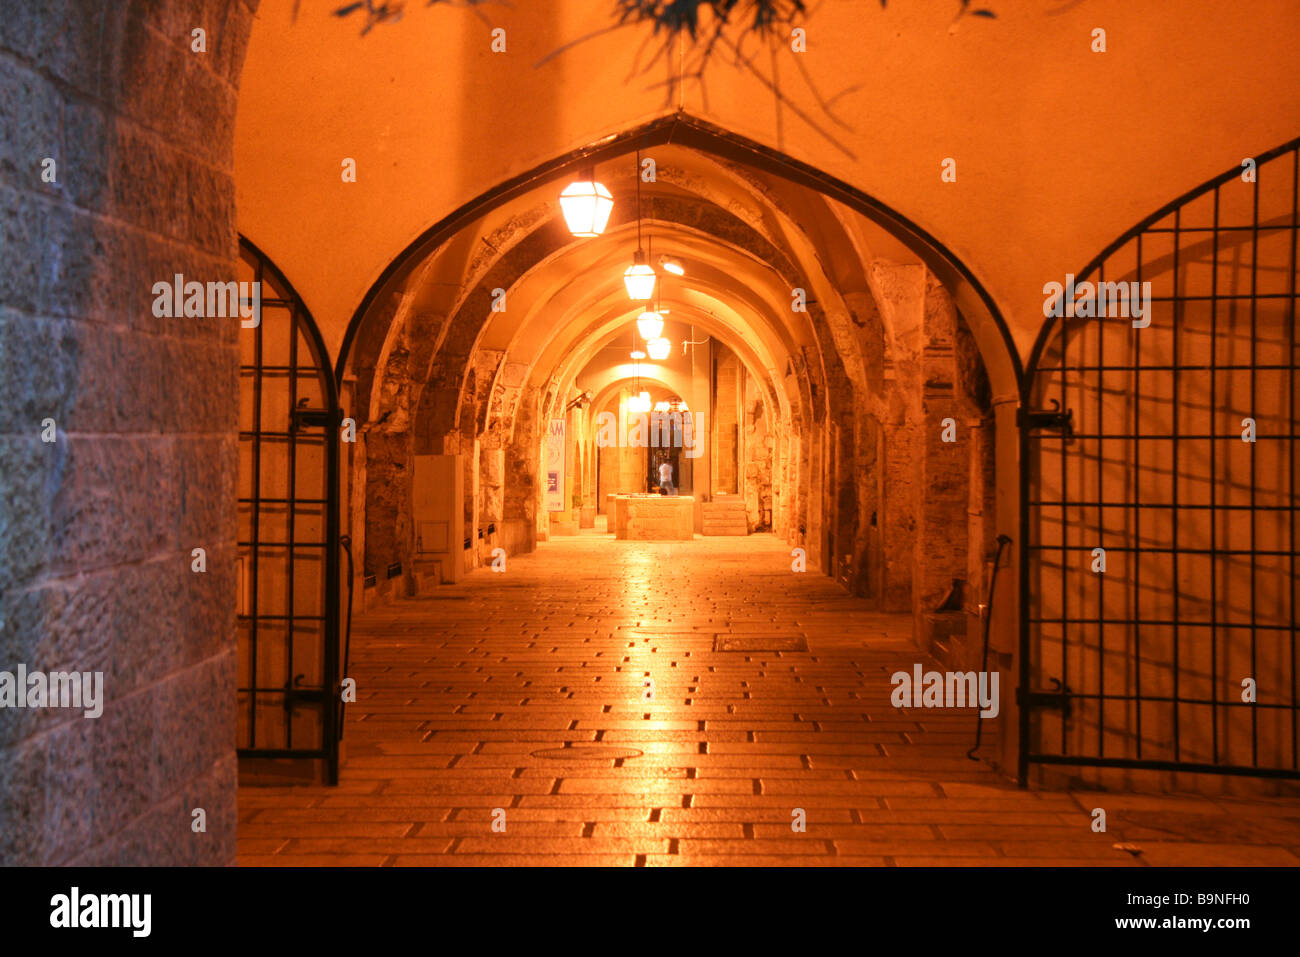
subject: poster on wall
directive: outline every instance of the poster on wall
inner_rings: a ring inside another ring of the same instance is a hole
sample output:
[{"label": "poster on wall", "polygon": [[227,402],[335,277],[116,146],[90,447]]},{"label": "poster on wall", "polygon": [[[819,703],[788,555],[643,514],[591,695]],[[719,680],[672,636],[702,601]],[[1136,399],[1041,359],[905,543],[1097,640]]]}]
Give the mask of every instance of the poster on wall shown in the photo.
[{"label": "poster on wall", "polygon": [[552,512],[565,511],[567,507],[564,500],[565,478],[565,455],[566,451],[565,436],[566,420],[562,418],[551,419],[545,445],[544,466],[546,483],[545,500],[545,509]]}]

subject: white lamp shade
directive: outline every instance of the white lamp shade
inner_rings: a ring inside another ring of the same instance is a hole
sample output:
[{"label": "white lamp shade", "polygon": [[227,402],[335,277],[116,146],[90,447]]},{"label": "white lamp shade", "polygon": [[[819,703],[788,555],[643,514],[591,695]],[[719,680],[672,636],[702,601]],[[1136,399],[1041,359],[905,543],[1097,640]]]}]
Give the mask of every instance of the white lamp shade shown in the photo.
[{"label": "white lamp shade", "polygon": [[652,311],[646,311],[641,314],[637,320],[637,327],[642,339],[649,341],[660,336],[663,330],[664,320],[658,312]]},{"label": "white lamp shade", "polygon": [[628,401],[627,405],[628,411],[635,413],[646,412],[650,411],[651,406],[649,393],[644,391],[637,395],[631,396]]},{"label": "white lamp shade", "polygon": [[652,267],[648,265],[645,252],[639,248],[634,256],[634,264],[626,270],[624,276],[625,286],[631,300],[648,300],[652,297],[657,276]]},{"label": "white lamp shade", "polygon": [[671,352],[672,348],[670,340],[662,337],[657,337],[649,340],[647,344],[647,349],[651,359],[660,361],[666,359]]},{"label": "white lamp shade", "polygon": [[630,299],[642,301],[652,298],[656,277],[654,270],[648,265],[642,264],[630,266],[625,272],[624,279],[626,288]]},{"label": "white lamp shade", "polygon": [[630,357],[637,362],[646,358],[646,353],[640,350],[634,350],[630,353]]},{"label": "white lamp shade", "polygon": [[612,195],[601,183],[592,181],[579,181],[571,184],[561,193],[560,200],[561,209],[568,228],[575,237],[589,238],[603,234],[610,218],[613,204]]},{"label": "white lamp shade", "polygon": [[666,400],[658,401],[654,406],[654,411],[659,412],[668,412],[670,409],[670,403]]}]

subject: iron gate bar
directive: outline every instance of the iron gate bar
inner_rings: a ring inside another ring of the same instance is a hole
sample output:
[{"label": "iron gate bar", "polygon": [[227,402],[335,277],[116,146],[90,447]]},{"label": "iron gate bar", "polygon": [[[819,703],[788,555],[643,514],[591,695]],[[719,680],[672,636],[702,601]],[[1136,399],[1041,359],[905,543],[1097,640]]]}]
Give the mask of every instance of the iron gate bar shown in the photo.
[{"label": "iron gate bar", "polygon": [[[1218,284],[1220,240],[1219,226],[1221,202],[1220,185],[1214,187],[1214,228],[1212,232],[1211,304],[1210,393],[1209,403],[1212,408],[1217,400],[1218,370],[1216,345],[1218,341]],[[1218,683],[1218,562],[1210,561],[1211,579],[1211,694],[1213,703],[1211,709],[1211,739],[1213,764],[1219,764]],[[1216,512],[1218,463],[1218,441],[1210,440],[1210,502],[1212,515]],[[1210,521],[1211,550],[1217,548],[1217,521]]]},{"label": "iron gate bar", "polygon": [[1139,770],[1214,774],[1279,779],[1294,779],[1298,775],[1291,769],[1268,768],[1154,759],[1123,759],[1096,757],[1086,759],[1075,756],[1036,752],[1026,754],[1026,760],[1034,764],[1082,766]]},{"label": "iron gate bar", "polygon": [[[287,442],[288,464],[288,496],[291,500],[287,510],[287,521],[288,541],[286,547],[288,566],[286,607],[289,615],[293,616],[296,609],[295,600],[295,579],[294,570],[297,551],[294,547],[295,529],[297,522],[297,505],[295,499],[297,491],[296,472],[297,435]],[[286,713],[285,728],[285,750],[293,750],[293,735],[295,714],[294,701],[290,694],[295,680],[294,658],[295,638],[292,616],[286,634],[287,672],[289,676],[284,697],[284,705]],[[291,313],[292,317],[289,330],[289,367],[296,370],[298,359],[298,337],[297,311],[296,306]],[[294,417],[298,404],[297,388],[298,384],[296,373],[290,370],[288,409],[291,433],[296,433]]]},{"label": "iron gate bar", "polygon": [[[1185,193],[1118,237],[1077,275],[1103,283],[1114,255],[1125,252],[1123,269],[1140,284],[1153,263],[1172,291],[1150,296],[1150,302],[1171,304],[1170,358],[1155,354],[1143,365],[1143,335],[1130,333],[1123,362],[1107,365],[1108,317],[1057,317],[1043,323],[1031,354],[1021,388],[1020,443],[1020,663],[1019,778],[1027,786],[1029,765],[1070,765],[1300,778],[1300,702],[1297,695],[1297,468],[1297,254],[1300,213],[1300,142],[1300,137],[1257,156],[1251,194],[1236,205],[1246,222],[1223,222],[1223,189],[1243,172],[1236,167]],[[1109,608],[1105,573],[1090,581],[1071,560],[1095,547],[1119,554],[1165,556],[1164,571],[1148,586],[1141,559],[1122,564],[1126,615]],[[1050,390],[1064,415],[1071,393],[1086,402],[1090,388],[1097,424],[1069,435],[1048,431],[1050,415],[1025,414]],[[1257,682],[1267,659],[1265,687],[1275,700],[1235,701],[1220,695],[1220,652],[1235,659]],[[1270,416],[1270,429],[1252,437],[1248,464],[1219,456],[1221,443],[1242,441],[1242,432],[1221,432],[1227,416],[1240,408],[1244,395],[1252,419]],[[1287,442],[1283,484],[1268,489],[1275,502],[1262,501],[1260,452]],[[1270,274],[1290,266],[1285,293],[1261,288],[1261,239],[1285,231],[1290,235],[1289,248],[1268,247]],[[1208,617],[1183,618],[1194,584],[1184,594],[1183,575],[1198,575],[1208,558]],[[1046,707],[1062,715],[1058,748],[1036,746],[1034,714]],[[1277,316],[1270,314],[1268,355],[1260,355],[1261,304],[1283,304],[1286,356],[1278,361]],[[1204,339],[1205,325],[1187,323],[1188,304],[1208,304],[1209,360],[1189,354],[1190,335]],[[1210,741],[1187,745],[1184,709],[1209,709]],[[1057,453],[1059,496],[1032,495],[1044,482],[1041,466],[1054,440]],[[1220,460],[1239,484],[1248,476],[1247,501],[1220,501]],[[1204,542],[1186,541],[1180,518],[1184,511],[1210,516]],[[1257,517],[1284,514],[1286,542],[1262,541]],[[1203,197],[1213,201],[1212,222],[1186,226],[1183,207]],[[1209,668],[1182,646],[1194,629],[1209,629]],[[1050,639],[1059,691],[1034,689]],[[1142,431],[1143,410],[1169,407],[1171,419],[1167,432]],[[1120,653],[1126,694],[1107,692],[1107,662]],[[1147,717],[1167,715],[1170,740],[1144,740]],[[1078,542],[1080,509],[1096,510],[1095,543]],[[1269,759],[1261,766],[1261,715],[1290,714],[1290,722],[1269,721]],[[1220,542],[1219,515],[1249,516],[1249,529],[1225,525],[1232,538]],[[1173,253],[1155,252],[1147,263],[1145,237],[1172,237]],[[1155,517],[1157,536],[1145,547],[1141,538],[1148,518],[1168,514],[1168,526]],[[1116,481],[1133,490],[1129,501],[1114,501],[1104,493]],[[1069,716],[1070,700],[1092,702],[1097,713]],[[1087,347],[1086,329],[1096,333],[1095,365],[1079,356]],[[1106,451],[1116,443],[1128,448],[1128,461],[1109,462]],[[1185,377],[1209,373],[1205,407],[1192,408],[1205,384]],[[1107,418],[1107,399],[1117,394],[1129,407]],[[1221,586],[1238,596],[1240,604],[1220,609]],[[1290,634],[1289,649],[1272,637],[1264,660],[1261,638]],[[1260,222],[1264,189],[1270,189],[1269,222]],[[1262,583],[1271,583],[1267,618],[1262,619]],[[1118,527],[1134,544],[1106,544]],[[1123,628],[1120,648],[1108,647],[1108,634]],[[1189,262],[1203,268],[1209,255],[1209,277],[1191,274]],[[1142,629],[1162,628],[1162,637],[1151,645]],[[1119,739],[1120,755],[1107,754],[1107,736]],[[1220,290],[1220,270],[1241,284]],[[1082,668],[1081,689],[1070,688],[1074,668]],[[1249,335],[1248,361],[1234,360]],[[1125,524],[1107,529],[1107,509]],[[1040,533],[1048,521],[1055,539],[1049,545]],[[1110,702],[1123,703],[1118,719],[1106,711]],[[1250,255],[1248,292],[1237,292],[1246,282],[1245,253]],[[1250,708],[1245,724],[1224,722]],[[1043,563],[1048,555],[1059,556],[1059,569]],[[1145,670],[1164,681],[1147,687]],[[1108,382],[1128,380],[1118,394]],[[1289,404],[1280,416],[1277,408],[1284,393]],[[1209,295],[1188,283],[1207,282]],[[1190,697],[1185,680],[1198,678]],[[1143,753],[1148,743],[1165,754]],[[1235,237],[1226,247],[1219,234]]]},{"label": "iron gate bar", "polygon": [[[1150,234],[1196,233],[1201,232],[1213,233],[1217,232],[1231,232],[1236,231],[1247,232],[1252,231],[1253,226],[1206,226],[1198,227],[1182,226],[1178,228],[1149,228],[1143,231]],[[1285,225],[1269,225],[1263,224],[1259,226],[1260,231],[1285,231],[1290,228]]]},{"label": "iron gate bar", "polygon": [[[1140,409],[1141,405],[1141,336],[1133,340],[1133,380],[1132,393],[1135,398],[1133,405],[1133,461],[1135,473],[1140,473],[1141,467]],[[1134,680],[1137,697],[1141,698],[1142,661],[1140,630],[1134,629],[1132,633],[1134,645]],[[1140,485],[1135,474],[1133,485],[1133,536],[1135,541],[1141,541],[1141,518]],[[1138,614],[1141,590],[1141,561],[1133,564],[1133,587],[1131,591],[1134,610]],[[1142,249],[1142,233],[1136,236],[1136,280],[1140,289],[1142,285],[1143,254]],[[1140,705],[1135,709],[1136,729],[1136,751],[1138,761],[1142,756],[1142,709]],[[1104,715],[1099,717],[1099,739],[1104,738]],[[1062,722],[1063,753],[1067,730],[1066,723]],[[1104,262],[1099,268],[1099,278],[1104,277]],[[1063,648],[1063,657],[1067,657]],[[1175,238],[1175,249],[1178,244]]]},{"label": "iron gate bar", "polygon": [[[1175,698],[1171,695],[1145,695],[1139,696],[1135,694],[1106,694],[1071,691],[1066,695],[1072,699],[1130,701],[1151,701],[1169,703],[1175,702],[1206,705],[1214,703],[1212,699],[1179,697]],[[1257,708],[1283,710],[1290,710],[1292,706],[1288,703],[1251,703],[1239,701],[1218,701],[1220,707]],[[1040,690],[1031,690],[1030,697],[1041,697],[1060,696],[1060,691],[1044,692]]]},{"label": "iron gate bar", "polygon": [[[1091,439],[1114,438],[1160,440],[1167,440],[1171,436],[1158,434],[1147,434],[1135,435],[1131,433],[1076,433],[1068,438],[1075,439]],[[1212,440],[1241,440],[1240,432],[1223,434],[1198,434],[1181,436],[1185,439]],[[1292,432],[1263,436],[1256,436],[1255,442],[1272,440],[1279,441],[1294,440],[1297,436]],[[1052,436],[1041,436],[1044,441],[1062,437]]]},{"label": "iron gate bar", "polygon": [[[1164,624],[1164,621],[1157,619],[1143,619],[1107,617],[1103,619],[1085,618],[1043,618],[1031,616],[1028,620],[1032,623],[1079,624],[1095,623],[1137,625],[1151,625]],[[1253,627],[1259,630],[1266,630],[1289,631],[1293,630],[1292,626],[1256,623]],[[1201,621],[1188,621],[1182,623],[1183,627],[1210,627],[1212,623]]]},{"label": "iron gate bar", "polygon": [[[277,541],[261,540],[257,543],[262,546],[273,547],[288,549],[292,547],[293,549],[322,548],[328,547],[327,543],[321,542],[299,542],[291,544],[283,541]],[[242,546],[253,544],[249,542],[241,541],[238,544]]]},{"label": "iron gate bar", "polygon": [[322,621],[326,620],[326,616],[320,615],[287,615],[267,613],[261,614],[241,616],[248,620],[269,621],[284,621],[288,620],[297,621]]},{"label": "iron gate bar", "polygon": [[[329,499],[321,498],[299,498],[295,501],[300,504],[327,504]],[[286,504],[293,500],[285,498],[263,497],[259,500],[263,503],[271,503]],[[238,498],[237,502],[241,504],[251,503],[254,500],[250,498]]]},{"label": "iron gate bar", "polygon": [[[1216,550],[1187,548],[1181,551],[1185,554],[1218,555],[1287,556],[1292,552],[1279,550],[1223,549]],[[1171,554],[1176,550],[1171,546],[1106,546],[1106,552],[1133,553]],[[1027,545],[1029,551],[1064,550],[1064,546]],[[1084,546],[1070,546],[1068,550],[1091,552],[1085,544]],[[1146,508],[1167,508],[1172,506],[1149,506]]]},{"label": "iron gate bar", "polygon": [[[259,435],[262,422],[262,376],[254,371],[253,379],[254,389],[253,409],[254,419],[253,449],[252,504],[250,568],[251,582],[250,608],[245,610],[253,616],[250,620],[250,685],[256,685],[258,654],[258,643],[259,571],[261,511],[261,460]],[[257,692],[255,687],[250,689],[249,722],[249,743],[256,748],[257,736]],[[263,345],[264,325],[259,321],[255,330],[254,367],[260,369],[264,353]],[[260,290],[264,276],[264,259],[259,255],[256,259],[254,279]]]},{"label": "iron gate bar", "polygon": [[[1073,501],[1031,500],[1030,506],[1086,508],[1096,507],[1111,508],[1123,508],[1132,507],[1130,503],[1114,501]],[[1266,511],[1292,511],[1292,506],[1256,505],[1253,509],[1248,505],[1232,505],[1224,503],[1215,507],[1220,510]],[[1210,504],[1180,503],[1178,509],[1211,509]],[[1173,505],[1154,505],[1149,508],[1173,508]]]},{"label": "iron gate bar", "polygon": [[[1046,366],[1040,368],[1038,372],[1092,371],[1101,372],[1132,371],[1134,367],[1126,366],[1074,366],[1064,367]],[[1289,371],[1291,367],[1283,365],[1260,364],[1252,367],[1257,370]],[[1142,366],[1143,371],[1174,371],[1176,367],[1152,364]],[[1211,367],[1207,365],[1183,365],[1178,368],[1182,371],[1208,371]],[[1219,365],[1218,370],[1226,370],[1247,371],[1251,366]]]},{"label": "iron gate bar", "polygon": [[[1288,353],[1294,363],[1296,354],[1297,236],[1298,228],[1293,228],[1291,234],[1290,257],[1290,282],[1287,324],[1288,330]],[[1290,612],[1293,622],[1300,616],[1297,612],[1296,523],[1296,510],[1293,496],[1290,518],[1289,539],[1293,545],[1290,560]],[[1292,213],[1293,227],[1300,221],[1300,149],[1292,156]],[[1297,736],[1300,731],[1300,709],[1292,708],[1292,765],[1300,768],[1300,753],[1297,746]],[[1293,639],[1291,646],[1291,698],[1294,705],[1297,701],[1297,642]],[[1289,446],[1288,465],[1294,490],[1296,469],[1295,440],[1293,436]],[[1295,370],[1288,376],[1290,413],[1294,416],[1296,408]]]},{"label": "iron gate bar", "polygon": [[[1257,170],[1257,179],[1253,192],[1252,217],[1251,289],[1250,312],[1250,391],[1252,416],[1256,415],[1257,401],[1257,373],[1254,367],[1257,354],[1257,323],[1259,216],[1260,179],[1263,175],[1263,171]],[[1252,519],[1250,523],[1250,539],[1252,558],[1255,551],[1257,529],[1253,517],[1257,486],[1257,455],[1252,454],[1250,458],[1250,500]],[[1251,728],[1252,766],[1258,767],[1258,711],[1254,709],[1251,713]],[[1257,564],[1252,560],[1251,592],[1250,596],[1251,622],[1257,621],[1257,589],[1254,575]],[[1257,676],[1257,632],[1253,628],[1250,633],[1250,676]]]},{"label": "iron gate bar", "polygon": [[[1180,715],[1179,698],[1180,676],[1180,616],[1179,612],[1181,592],[1179,572],[1179,533],[1180,525],[1175,504],[1171,523],[1172,527],[1173,627],[1173,659],[1172,672],[1174,705],[1172,709],[1174,762],[1180,758]],[[1179,427],[1180,411],[1180,346],[1183,338],[1176,332],[1185,315],[1181,307],[1182,303],[1175,298],[1173,302],[1172,326],[1175,331],[1173,335],[1172,408],[1173,457],[1171,498],[1174,503],[1179,503],[1178,489],[1180,440]],[[1182,207],[1175,211],[1174,229],[1173,288],[1176,297],[1178,286]],[[1099,735],[1104,738],[1104,721]],[[1104,606],[1099,602],[1099,615]]]}]

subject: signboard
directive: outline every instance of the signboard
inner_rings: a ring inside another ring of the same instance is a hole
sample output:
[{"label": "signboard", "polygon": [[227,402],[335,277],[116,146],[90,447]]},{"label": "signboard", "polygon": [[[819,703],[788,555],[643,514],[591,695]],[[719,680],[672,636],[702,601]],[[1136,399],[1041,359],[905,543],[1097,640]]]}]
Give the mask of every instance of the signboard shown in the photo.
[{"label": "signboard", "polygon": [[550,426],[545,440],[543,466],[545,485],[545,509],[552,512],[567,511],[565,499],[565,464],[566,446],[565,439],[566,419],[558,418],[550,420]]}]

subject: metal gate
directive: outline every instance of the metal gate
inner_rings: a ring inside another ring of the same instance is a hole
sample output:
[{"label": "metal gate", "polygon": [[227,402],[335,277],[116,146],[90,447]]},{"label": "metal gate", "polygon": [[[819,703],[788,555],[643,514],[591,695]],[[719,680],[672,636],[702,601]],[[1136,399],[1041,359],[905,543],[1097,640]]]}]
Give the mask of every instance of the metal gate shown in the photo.
[{"label": "metal gate", "polygon": [[[1046,320],[1029,361],[1021,420],[1021,487],[1020,780],[1026,781],[1030,764],[1078,765],[1299,778],[1297,725],[1297,419],[1297,200],[1300,193],[1300,139],[1218,176],[1165,207],[1111,244],[1075,281],[1075,312]],[[1142,297],[1149,290],[1150,310],[1142,316]]]},{"label": "metal gate", "polygon": [[261,283],[261,322],[254,328],[240,328],[240,380],[238,512],[238,646],[237,719],[238,753],[241,758],[323,759],[328,783],[337,783],[339,702],[339,577],[338,428],[340,417],[337,391],[323,341],[311,317],[284,277],[260,251],[241,237],[241,280]]}]

